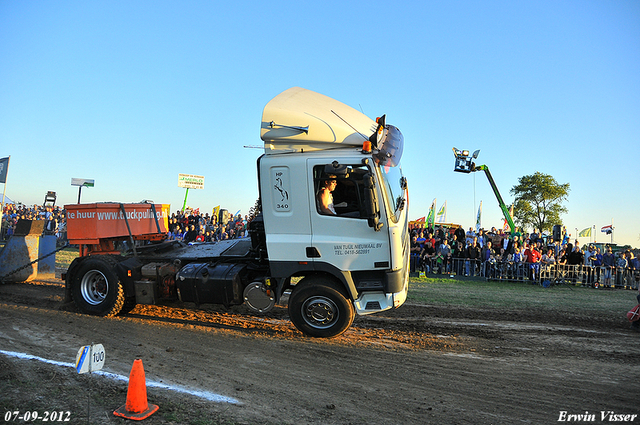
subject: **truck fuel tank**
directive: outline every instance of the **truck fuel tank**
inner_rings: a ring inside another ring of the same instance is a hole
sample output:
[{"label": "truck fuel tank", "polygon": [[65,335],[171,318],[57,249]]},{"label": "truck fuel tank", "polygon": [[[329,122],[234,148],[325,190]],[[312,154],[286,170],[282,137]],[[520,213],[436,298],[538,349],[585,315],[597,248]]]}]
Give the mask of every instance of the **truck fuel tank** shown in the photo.
[{"label": "truck fuel tank", "polygon": [[247,266],[245,264],[223,263],[189,263],[182,268],[176,276],[176,287],[180,300],[184,302],[193,302],[199,305],[207,303],[220,304],[227,306],[241,304],[243,303],[243,289],[241,274]]}]

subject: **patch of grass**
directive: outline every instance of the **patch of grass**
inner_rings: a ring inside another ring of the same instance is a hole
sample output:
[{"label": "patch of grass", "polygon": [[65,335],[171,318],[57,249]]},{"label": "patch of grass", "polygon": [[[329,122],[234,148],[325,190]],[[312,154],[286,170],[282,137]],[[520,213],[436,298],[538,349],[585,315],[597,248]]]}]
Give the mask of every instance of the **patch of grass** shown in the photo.
[{"label": "patch of grass", "polygon": [[481,279],[473,280],[466,280],[451,278],[410,278],[408,301],[432,305],[440,305],[481,308],[546,309],[566,312],[579,311],[619,311],[621,307],[633,304],[635,300],[635,291],[619,289],[599,289],[562,285],[553,286],[548,288],[523,282],[486,281]]},{"label": "patch of grass", "polygon": [[79,256],[79,251],[77,247],[68,247],[56,253],[56,267],[61,268],[68,268],[72,261]]}]

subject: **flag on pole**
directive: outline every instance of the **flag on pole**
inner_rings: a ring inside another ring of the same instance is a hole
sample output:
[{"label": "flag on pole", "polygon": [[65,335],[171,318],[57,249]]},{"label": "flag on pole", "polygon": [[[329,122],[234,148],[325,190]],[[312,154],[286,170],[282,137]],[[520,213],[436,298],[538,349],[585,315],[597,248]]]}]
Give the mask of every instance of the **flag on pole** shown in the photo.
[{"label": "flag on pole", "polygon": [[6,183],[9,161],[10,157],[0,158],[0,183]]},{"label": "flag on pole", "polygon": [[214,207],[212,211],[212,216],[216,218],[216,223],[219,219],[220,205]]},{"label": "flag on pole", "polygon": [[423,222],[424,224],[426,217],[424,216],[420,218],[419,218],[416,220],[414,221],[419,222]]},{"label": "flag on pole", "polygon": [[578,237],[591,237],[591,227],[588,227],[579,232]]},{"label": "flag on pole", "polygon": [[436,199],[435,197],[430,207],[428,215],[426,221],[427,226],[433,227],[434,221],[435,223],[436,203]]},{"label": "flag on pole", "polygon": [[476,233],[478,233],[481,227],[481,221],[482,205],[482,201],[480,201],[480,203],[477,215],[476,226]]},{"label": "flag on pole", "polygon": [[6,184],[8,168],[10,157],[0,159],[0,183],[3,183],[3,192],[0,204],[0,223],[2,220],[4,209],[6,190]]},{"label": "flag on pole", "polygon": [[441,207],[440,210],[438,210],[436,222],[441,223],[445,223],[446,221],[446,216],[447,202],[446,199],[444,203]]},{"label": "flag on pole", "polygon": [[606,225],[608,226],[603,226],[600,231],[608,235],[612,233],[613,231],[613,226],[611,225]]}]

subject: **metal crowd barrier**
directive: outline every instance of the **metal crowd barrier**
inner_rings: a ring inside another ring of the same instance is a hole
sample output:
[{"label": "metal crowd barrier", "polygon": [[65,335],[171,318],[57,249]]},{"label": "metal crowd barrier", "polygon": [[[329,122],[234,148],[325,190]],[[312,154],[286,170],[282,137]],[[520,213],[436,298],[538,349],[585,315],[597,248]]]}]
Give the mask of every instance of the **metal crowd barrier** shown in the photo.
[{"label": "metal crowd barrier", "polygon": [[628,268],[578,265],[569,265],[517,262],[507,261],[486,261],[453,258],[448,260],[439,260],[434,258],[424,259],[413,257],[411,262],[412,272],[422,272],[433,275],[468,276],[474,276],[483,277],[489,280],[512,281],[519,281],[548,286],[562,284],[576,285],[580,286],[621,288],[637,290],[640,282],[640,271]]}]

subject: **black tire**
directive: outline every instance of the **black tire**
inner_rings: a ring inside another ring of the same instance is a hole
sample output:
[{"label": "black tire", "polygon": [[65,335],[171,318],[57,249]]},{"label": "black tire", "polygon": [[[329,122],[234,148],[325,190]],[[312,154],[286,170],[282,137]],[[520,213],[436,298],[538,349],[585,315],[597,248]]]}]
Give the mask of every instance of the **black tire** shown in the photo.
[{"label": "black tire", "polygon": [[115,271],[117,260],[104,254],[85,258],[75,271],[71,281],[71,290],[74,303],[82,313],[106,317],[112,317],[118,314],[123,307],[125,301],[124,290]]},{"label": "black tire", "polygon": [[319,276],[312,276],[303,279],[295,286],[289,299],[288,308],[290,318],[295,327],[303,333],[311,337],[330,338],[338,336],[345,332],[352,325],[355,315],[355,311],[343,288],[335,282]]}]

